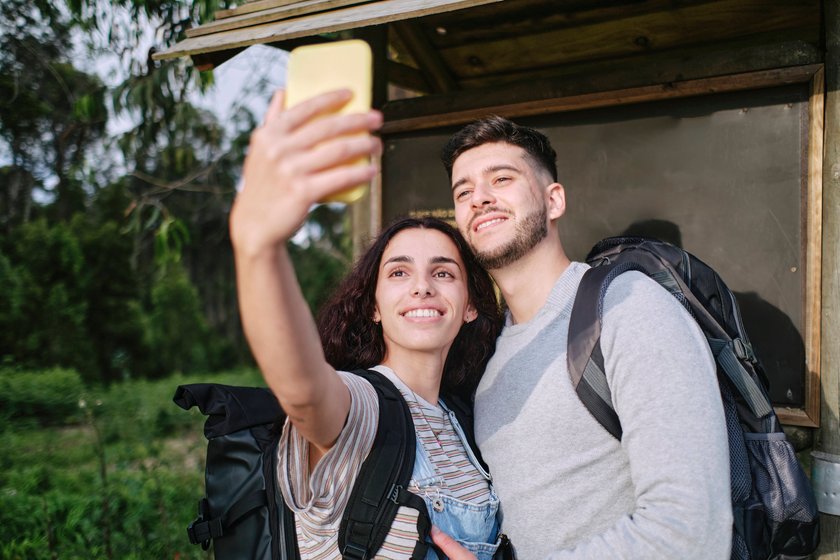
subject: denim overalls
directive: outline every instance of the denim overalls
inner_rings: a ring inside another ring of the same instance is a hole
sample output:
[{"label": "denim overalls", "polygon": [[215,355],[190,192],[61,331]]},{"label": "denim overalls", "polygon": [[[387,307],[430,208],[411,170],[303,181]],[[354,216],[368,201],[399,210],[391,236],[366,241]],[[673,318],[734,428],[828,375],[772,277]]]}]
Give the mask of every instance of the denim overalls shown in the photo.
[{"label": "denim overalls", "polygon": [[[474,505],[440,493],[441,477],[435,474],[433,464],[419,438],[417,438],[416,445],[415,462],[409,489],[424,499],[433,524],[451,536],[477,556],[478,560],[491,560],[498,546],[499,523],[497,517],[499,506],[499,500],[491,484],[490,489],[490,501],[482,505]],[[441,399],[439,403],[447,415],[471,462],[489,483],[490,477],[477,460],[453,412],[449,410]],[[426,555],[426,560],[437,560],[437,555],[431,548]]]}]

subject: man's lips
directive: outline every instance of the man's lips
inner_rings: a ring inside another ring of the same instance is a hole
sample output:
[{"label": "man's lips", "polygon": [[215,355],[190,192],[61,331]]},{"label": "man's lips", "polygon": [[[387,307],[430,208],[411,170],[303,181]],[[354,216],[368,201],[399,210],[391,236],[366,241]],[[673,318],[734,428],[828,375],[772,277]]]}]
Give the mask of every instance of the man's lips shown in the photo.
[{"label": "man's lips", "polygon": [[471,230],[476,233],[486,228],[495,226],[509,219],[510,214],[499,211],[495,211],[493,212],[484,214],[473,219],[471,226]]}]

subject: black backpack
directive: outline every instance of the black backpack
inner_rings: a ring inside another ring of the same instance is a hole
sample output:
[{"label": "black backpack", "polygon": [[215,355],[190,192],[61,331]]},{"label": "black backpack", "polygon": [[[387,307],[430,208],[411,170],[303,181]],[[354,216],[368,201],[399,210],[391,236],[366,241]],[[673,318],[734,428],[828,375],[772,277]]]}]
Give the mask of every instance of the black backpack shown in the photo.
[{"label": "black backpack", "polygon": [[616,438],[621,439],[621,423],[612,405],[604,371],[604,359],[600,349],[601,313],[604,296],[611,281],[621,273],[632,270],[639,271],[654,279],[680,301],[700,326],[715,357],[729,439],[734,525],[731,560],[797,560],[807,558],[819,544],[819,516],[810,484],[781,428],[768,396],[766,376],[749,343],[735,298],[714,270],[686,251],[659,240],[631,237],[614,237],[598,242],[585,259],[592,267],[584,275],[578,289],[570,320],[567,358],[571,379],[580,399],[597,420]]},{"label": "black backpack", "polygon": [[[208,549],[212,540],[216,560],[290,560],[300,558],[296,537],[294,515],[284,502],[276,484],[277,448],[285,415],[271,391],[264,388],[250,388],[213,384],[179,385],[174,396],[175,404],[186,410],[194,406],[208,416],[203,429],[208,442],[205,478],[205,497],[199,501],[199,515],[187,528],[190,542]],[[367,379],[376,390],[380,409],[378,427],[372,448],[362,466],[341,521],[338,542],[344,558],[361,559],[372,558],[382,545],[400,506],[412,507],[420,512],[417,524],[420,538],[411,557],[422,560],[431,545],[425,542],[431,527],[425,501],[406,489],[413,470],[415,454],[415,433],[409,407],[398,390],[383,374],[370,370],[360,370],[353,373]],[[473,451],[480,457],[472,435],[472,419],[469,408],[455,398],[447,398],[446,402],[464,429]]]}]

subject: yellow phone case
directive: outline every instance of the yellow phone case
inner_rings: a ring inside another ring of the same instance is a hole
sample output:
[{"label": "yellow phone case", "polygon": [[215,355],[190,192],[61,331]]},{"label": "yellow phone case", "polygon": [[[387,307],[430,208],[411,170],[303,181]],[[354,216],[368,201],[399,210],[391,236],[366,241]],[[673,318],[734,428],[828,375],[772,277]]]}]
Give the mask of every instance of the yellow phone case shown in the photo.
[{"label": "yellow phone case", "polygon": [[[288,60],[285,99],[286,108],[290,108],[311,97],[337,89],[348,88],[353,92],[353,98],[342,108],[341,113],[367,112],[371,108],[372,85],[372,54],[368,44],[361,40],[348,40],[329,43],[303,46],[292,50]],[[356,201],[366,193],[368,185],[362,184],[329,197],[321,202],[341,202],[348,203]],[[365,165],[369,163],[367,158],[361,158],[357,163]]]}]

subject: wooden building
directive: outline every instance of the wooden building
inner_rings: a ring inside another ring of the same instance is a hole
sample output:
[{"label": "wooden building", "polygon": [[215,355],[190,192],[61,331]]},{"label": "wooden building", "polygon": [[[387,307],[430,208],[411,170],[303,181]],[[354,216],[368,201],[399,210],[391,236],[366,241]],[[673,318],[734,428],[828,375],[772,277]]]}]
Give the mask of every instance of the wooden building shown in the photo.
[{"label": "wooden building", "polygon": [[[257,0],[217,13],[215,21],[186,32],[188,37],[156,58],[190,56],[198,68],[211,69],[251,45],[261,43],[288,50],[300,45],[352,37],[367,39],[374,51],[374,104],[385,112],[383,173],[366,198],[353,205],[354,236],[360,244],[384,222],[411,211],[451,217],[451,196],[438,152],[446,138],[462,124],[488,114],[499,114],[545,131],[557,150],[560,179],[567,191],[569,210],[561,228],[567,251],[579,261],[598,238],[625,232],[652,234],[677,242],[717,269],[737,295],[755,346],[768,370],[777,411],[805,448],[813,445],[827,462],[840,462],[840,154],[840,0]],[[840,517],[825,514],[821,558],[840,558]]]}]

